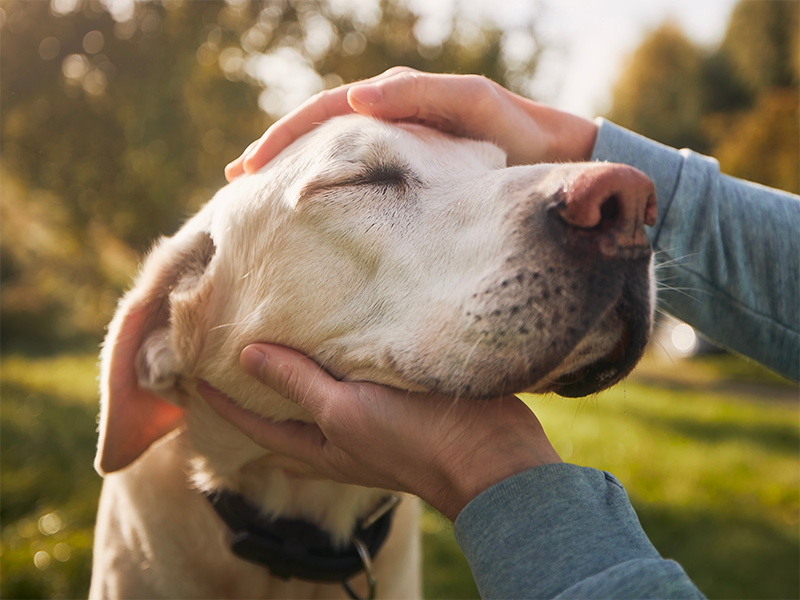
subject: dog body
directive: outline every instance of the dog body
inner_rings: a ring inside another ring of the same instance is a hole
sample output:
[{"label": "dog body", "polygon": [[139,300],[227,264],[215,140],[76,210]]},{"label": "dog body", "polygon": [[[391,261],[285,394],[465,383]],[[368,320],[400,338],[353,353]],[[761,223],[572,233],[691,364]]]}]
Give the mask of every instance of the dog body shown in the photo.
[{"label": "dog body", "polygon": [[[324,584],[294,579],[287,581],[271,576],[265,567],[237,558],[230,551],[230,533],[206,500],[190,482],[186,469],[195,453],[188,436],[181,433],[168,438],[126,470],[108,475],[104,483],[96,528],[91,598],[348,598],[340,584]],[[373,561],[380,595],[387,598],[418,597],[420,593],[418,505],[407,497],[399,506],[393,519],[392,534]],[[352,513],[354,519],[362,515],[354,508],[364,503],[357,493],[362,490],[328,482],[292,479],[275,469],[263,469],[267,476],[262,489],[267,493],[291,495],[297,503],[336,504]],[[367,597],[365,578],[361,575],[351,578],[351,584],[361,597]]]},{"label": "dog body", "polygon": [[[643,352],[652,317],[651,253],[642,226],[655,210],[646,190],[630,201],[630,173],[608,165],[574,164],[506,168],[505,154],[491,144],[457,139],[415,125],[390,125],[357,116],[334,119],[302,138],[264,169],[227,185],[172,238],[162,240],[149,256],[133,290],[125,296],[110,327],[102,357],[102,401],[97,469],[106,476],[98,516],[91,597],[343,597],[341,586],[273,578],[264,567],[237,558],[230,553],[227,528],[200,492],[223,489],[238,492],[267,515],[312,521],[339,543],[347,543],[355,526],[387,492],[295,476],[283,464],[216,415],[195,392],[197,381],[204,379],[254,413],[274,419],[310,420],[309,414],[241,372],[237,359],[244,345],[258,341],[282,344],[306,353],[339,379],[372,381],[412,391],[434,391],[466,399],[488,399],[525,390],[581,396],[609,386],[628,373]],[[381,598],[420,596],[418,508],[410,497],[400,505],[389,540],[374,560]]]}]

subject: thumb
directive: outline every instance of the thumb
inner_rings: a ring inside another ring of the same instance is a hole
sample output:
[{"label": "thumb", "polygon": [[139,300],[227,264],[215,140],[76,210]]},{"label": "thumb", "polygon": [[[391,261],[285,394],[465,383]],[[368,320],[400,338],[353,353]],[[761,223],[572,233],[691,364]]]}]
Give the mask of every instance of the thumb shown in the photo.
[{"label": "thumb", "polygon": [[336,401],[339,395],[337,387],[342,384],[332,377],[311,359],[300,353],[284,347],[265,344],[253,344],[244,348],[240,356],[240,364],[244,371],[277,392],[283,397],[299,405],[316,419],[324,412],[326,405]]}]

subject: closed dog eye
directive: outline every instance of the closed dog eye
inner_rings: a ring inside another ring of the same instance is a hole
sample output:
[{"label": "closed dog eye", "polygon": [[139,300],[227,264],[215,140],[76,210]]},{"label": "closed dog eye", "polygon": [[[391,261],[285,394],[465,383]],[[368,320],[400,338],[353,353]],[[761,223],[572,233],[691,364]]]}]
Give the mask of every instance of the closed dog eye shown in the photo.
[{"label": "closed dog eye", "polygon": [[401,194],[406,194],[417,188],[424,187],[422,182],[409,167],[396,163],[379,163],[369,166],[356,178],[349,185],[377,187],[383,191],[394,190]]},{"label": "closed dog eye", "polygon": [[369,168],[354,183],[364,185],[391,185],[402,186],[406,185],[408,178],[407,169],[399,165],[385,164],[380,164]]},{"label": "closed dog eye", "polygon": [[401,194],[407,193],[413,188],[422,186],[422,183],[407,166],[395,163],[377,163],[364,165],[359,172],[339,181],[321,180],[314,181],[306,185],[301,192],[300,201],[341,188],[367,188],[373,191],[378,191],[383,194],[390,192]]}]

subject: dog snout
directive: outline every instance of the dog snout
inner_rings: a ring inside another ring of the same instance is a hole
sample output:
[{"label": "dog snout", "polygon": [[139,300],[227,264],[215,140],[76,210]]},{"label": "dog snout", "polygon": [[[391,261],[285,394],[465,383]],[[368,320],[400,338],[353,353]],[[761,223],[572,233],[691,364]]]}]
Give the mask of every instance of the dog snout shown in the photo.
[{"label": "dog snout", "polygon": [[566,241],[596,249],[604,257],[612,258],[626,255],[649,246],[644,225],[654,226],[656,220],[657,208],[654,184],[644,173],[628,165],[608,164],[588,168],[580,172],[560,190],[557,201],[550,209],[551,216],[561,222],[566,228]]}]

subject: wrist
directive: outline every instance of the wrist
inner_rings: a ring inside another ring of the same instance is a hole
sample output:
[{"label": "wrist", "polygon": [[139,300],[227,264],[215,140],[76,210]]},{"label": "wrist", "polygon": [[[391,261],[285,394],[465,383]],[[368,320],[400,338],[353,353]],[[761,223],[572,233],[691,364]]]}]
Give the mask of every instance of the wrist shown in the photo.
[{"label": "wrist", "polygon": [[517,102],[521,107],[540,129],[544,144],[539,162],[585,162],[591,159],[598,132],[598,126],[591,120],[539,103],[517,96]]},{"label": "wrist", "polygon": [[477,456],[470,460],[459,461],[445,470],[443,475],[439,480],[441,487],[430,491],[430,498],[420,495],[423,499],[453,522],[454,522],[460,513],[474,498],[495,485],[518,474],[543,465],[563,462],[549,443],[545,447],[534,449],[525,449],[515,455],[505,454],[502,450],[493,456]]},{"label": "wrist", "polygon": [[544,122],[548,124],[548,160],[552,162],[570,161],[579,162],[585,162],[591,159],[598,132],[598,127],[593,121],[549,107],[540,105],[543,116]]}]

